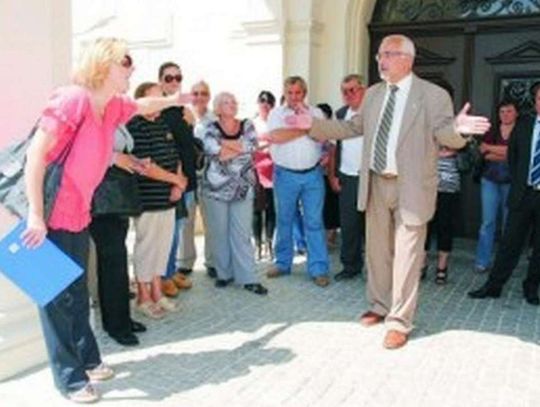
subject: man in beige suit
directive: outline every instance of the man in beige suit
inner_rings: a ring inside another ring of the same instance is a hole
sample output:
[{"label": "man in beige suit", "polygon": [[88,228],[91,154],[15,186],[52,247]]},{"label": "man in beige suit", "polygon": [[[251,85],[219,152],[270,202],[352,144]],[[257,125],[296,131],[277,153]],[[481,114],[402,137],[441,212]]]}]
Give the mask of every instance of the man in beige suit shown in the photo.
[{"label": "man in beige suit", "polygon": [[285,123],[294,129],[279,130],[270,136],[278,142],[298,136],[299,128],[310,129],[309,134],[318,139],[343,139],[360,134],[365,136],[360,179],[358,209],[366,212],[366,246],[368,273],[367,291],[371,306],[370,310],[362,315],[361,323],[366,326],[372,326],[385,321],[387,331],[383,345],[390,350],[404,346],[413,327],[412,322],[416,307],[420,274],[427,223],[434,214],[437,189],[437,153],[439,144],[459,150],[467,141],[458,133],[471,134],[483,133],[490,127],[487,118],[467,115],[468,103],[454,120],[452,103],[448,93],[440,87],[419,78],[412,73],[415,51],[414,43],[403,35],[392,35],[383,39],[376,57],[382,82],[375,84],[367,90],[360,112],[350,121],[323,121],[312,119],[302,112],[288,118]]}]

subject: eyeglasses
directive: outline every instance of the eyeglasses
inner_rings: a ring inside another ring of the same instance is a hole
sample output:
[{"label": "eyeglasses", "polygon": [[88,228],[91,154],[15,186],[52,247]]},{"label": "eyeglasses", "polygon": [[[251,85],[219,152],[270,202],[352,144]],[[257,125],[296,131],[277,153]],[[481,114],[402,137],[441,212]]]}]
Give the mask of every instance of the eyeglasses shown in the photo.
[{"label": "eyeglasses", "polygon": [[399,51],[383,51],[378,53],[375,55],[375,59],[378,63],[381,59],[386,58],[386,59],[401,56],[411,55],[410,54],[405,52]]},{"label": "eyeglasses", "polygon": [[351,95],[356,93],[362,88],[354,86],[352,87],[345,87],[341,88],[341,93],[344,95]]},{"label": "eyeglasses", "polygon": [[165,83],[170,83],[174,81],[178,82],[179,83],[182,81],[183,77],[181,74],[173,75],[168,74],[163,77]]},{"label": "eyeglasses", "polygon": [[205,97],[209,96],[209,93],[206,91],[194,91],[193,90],[192,95],[196,97],[200,96]]},{"label": "eyeglasses", "polygon": [[126,54],[120,62],[120,65],[125,68],[128,69],[130,69],[133,65],[133,61],[132,57],[128,54]]}]

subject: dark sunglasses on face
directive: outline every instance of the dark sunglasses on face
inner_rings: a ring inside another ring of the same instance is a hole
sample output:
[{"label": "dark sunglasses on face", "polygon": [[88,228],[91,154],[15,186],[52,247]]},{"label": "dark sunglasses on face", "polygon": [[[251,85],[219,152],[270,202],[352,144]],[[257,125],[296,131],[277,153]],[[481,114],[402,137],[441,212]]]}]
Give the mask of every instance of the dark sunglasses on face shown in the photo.
[{"label": "dark sunglasses on face", "polygon": [[205,97],[210,95],[209,94],[209,93],[205,91],[194,91],[193,90],[192,95],[196,97],[201,96]]},{"label": "dark sunglasses on face", "polygon": [[132,57],[128,54],[126,54],[123,58],[120,63],[121,66],[127,69],[131,68],[133,65],[133,61]]},{"label": "dark sunglasses on face", "polygon": [[163,77],[165,83],[170,83],[174,81],[178,82],[179,83],[182,81],[183,77],[181,74],[173,75],[168,74]]}]

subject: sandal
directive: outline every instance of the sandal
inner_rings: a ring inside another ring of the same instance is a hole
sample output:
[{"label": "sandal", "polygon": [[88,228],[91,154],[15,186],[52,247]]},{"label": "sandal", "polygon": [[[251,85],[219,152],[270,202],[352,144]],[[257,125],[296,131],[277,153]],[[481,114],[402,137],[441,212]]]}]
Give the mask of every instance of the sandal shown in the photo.
[{"label": "sandal", "polygon": [[172,301],[165,297],[161,297],[155,304],[163,310],[167,312],[174,312],[179,311],[179,306],[173,301]]},{"label": "sandal", "polygon": [[152,319],[160,319],[165,316],[165,312],[160,306],[156,304],[151,301],[146,301],[137,305],[136,305],[135,309],[140,313],[145,316]]},{"label": "sandal", "polygon": [[436,272],[435,283],[441,285],[443,285],[447,283],[447,268],[443,269],[441,269],[437,268]]},{"label": "sandal", "polygon": [[87,376],[92,382],[99,381],[104,381],[113,378],[115,375],[114,370],[109,366],[102,362],[102,363],[92,369],[86,371]]},{"label": "sandal", "polygon": [[77,403],[93,403],[98,401],[100,397],[98,393],[94,387],[88,382],[85,386],[78,390],[67,393],[67,398],[71,401]]}]

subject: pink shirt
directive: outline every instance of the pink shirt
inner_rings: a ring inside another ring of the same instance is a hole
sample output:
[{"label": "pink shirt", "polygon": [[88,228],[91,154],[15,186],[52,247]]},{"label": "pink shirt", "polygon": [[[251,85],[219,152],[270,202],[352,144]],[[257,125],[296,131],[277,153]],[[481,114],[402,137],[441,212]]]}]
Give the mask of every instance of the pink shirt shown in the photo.
[{"label": "pink shirt", "polygon": [[118,126],[128,121],[137,112],[137,105],[133,100],[125,96],[115,96],[107,103],[102,121],[97,117],[90,104],[90,92],[81,86],[67,86],[58,89],[53,93],[42,114],[40,121],[40,128],[58,140],[46,157],[47,164],[57,158],[71,139],[75,137],[70,153],[65,162],[63,177],[48,224],[49,228],[77,232],[87,227],[91,220],[90,210],[93,193],[101,181],[112,159],[114,132]]},{"label": "pink shirt", "polygon": [[[263,187],[268,189],[273,187],[273,162],[268,148],[263,150],[259,150],[254,153],[253,159],[259,182]],[[267,124],[259,115],[253,120],[257,133],[258,137],[263,134],[268,133],[268,128]]]}]

